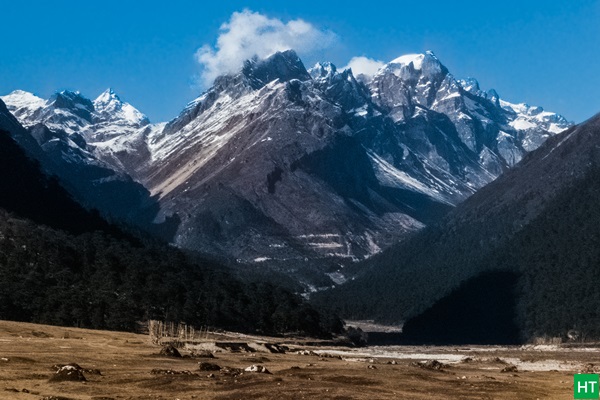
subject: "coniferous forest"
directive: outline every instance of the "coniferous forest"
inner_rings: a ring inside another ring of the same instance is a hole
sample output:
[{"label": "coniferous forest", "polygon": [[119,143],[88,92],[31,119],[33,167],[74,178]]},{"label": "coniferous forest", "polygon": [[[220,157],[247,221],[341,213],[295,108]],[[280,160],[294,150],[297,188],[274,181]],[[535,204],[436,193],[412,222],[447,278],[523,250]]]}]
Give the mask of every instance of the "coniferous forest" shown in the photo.
[{"label": "coniferous forest", "polygon": [[327,337],[342,330],[343,324],[336,316],[320,312],[293,293],[266,283],[245,283],[228,274],[221,265],[208,261],[192,262],[179,250],[144,237],[140,238],[104,221],[97,213],[87,211],[77,204],[58,183],[56,179],[46,177],[35,162],[28,159],[6,132],[0,131],[0,272],[0,319],[115,330],[135,330],[138,322],[150,319],[187,322],[192,325],[268,334],[298,333],[318,337]]},{"label": "coniferous forest", "polygon": [[[526,342],[538,337],[566,337],[568,332],[574,332],[580,340],[596,340],[600,338],[599,319],[600,298],[597,286],[600,281],[600,211],[597,206],[600,195],[600,168],[592,167],[583,178],[574,180],[546,205],[544,211],[516,233],[504,232],[491,239],[486,235],[485,226],[474,224],[463,226],[459,232],[450,235],[437,227],[424,230],[406,243],[376,258],[387,273],[369,274],[359,282],[346,285],[339,293],[324,292],[313,300],[315,304],[329,305],[347,318],[360,318],[370,315],[387,322],[400,322],[397,317],[405,315],[405,334],[408,341],[426,343],[509,343]],[[384,298],[388,307],[383,307],[381,293],[368,291],[366,287],[381,287],[388,293],[393,290],[395,295]],[[479,247],[473,243],[486,243]]]}]

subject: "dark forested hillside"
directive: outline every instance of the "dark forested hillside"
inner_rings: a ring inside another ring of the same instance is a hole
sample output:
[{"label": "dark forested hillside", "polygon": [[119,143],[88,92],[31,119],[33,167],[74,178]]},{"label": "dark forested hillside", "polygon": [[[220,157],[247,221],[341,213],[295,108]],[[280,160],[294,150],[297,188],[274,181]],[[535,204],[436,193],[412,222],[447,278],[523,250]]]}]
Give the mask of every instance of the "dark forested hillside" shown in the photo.
[{"label": "dark forested hillside", "polygon": [[582,339],[600,339],[600,245],[600,168],[596,165],[584,178],[573,183],[571,187],[563,191],[550,205],[547,210],[513,238],[499,253],[504,254],[506,258],[496,255],[497,265],[502,262],[523,273],[519,283],[519,322],[526,337],[547,335],[563,337],[568,330],[576,330]]},{"label": "dark forested hillside", "polygon": [[[600,297],[594,289],[600,285],[600,213],[597,206],[600,201],[600,154],[597,150],[600,139],[600,115],[550,140],[513,169],[463,203],[442,222],[419,233],[405,243],[372,259],[367,273],[337,290],[323,293],[315,297],[315,303],[335,304],[344,316],[359,318],[370,316],[381,320],[397,322],[408,319],[426,311],[423,316],[436,314],[444,303],[446,318],[466,318],[467,307],[448,307],[459,303],[450,301],[461,284],[488,271],[511,271],[519,276],[515,288],[516,302],[514,316],[521,340],[547,335],[564,337],[569,330],[578,331],[583,337],[600,339]],[[420,317],[419,325],[429,331],[450,328],[438,319]],[[462,285],[459,295],[474,298],[475,293],[466,293]],[[476,302],[484,302],[488,293],[482,292]]]},{"label": "dark forested hillside", "polygon": [[70,195],[59,184],[55,178],[48,177],[41,172],[37,162],[28,158],[20,147],[11,137],[7,131],[0,130],[0,207],[14,212],[36,222],[75,233],[97,230],[108,230],[112,228],[94,212],[87,211],[72,199]]},{"label": "dark forested hillside", "polygon": [[403,338],[407,343],[448,344],[518,344],[521,339],[520,331],[518,327],[516,286],[518,279],[518,274],[508,271],[488,271],[466,281],[450,294],[440,300],[433,306],[421,314],[408,320],[403,327]]},{"label": "dark forested hillside", "polygon": [[99,232],[83,234],[76,236],[17,218],[0,210],[0,319],[5,319],[104,329],[133,330],[137,322],[149,319],[181,321],[200,326],[209,326],[241,331],[274,334],[288,332],[296,332],[322,337],[343,327],[337,317],[326,317],[289,292],[267,284],[247,285],[218,270],[216,265],[194,265],[187,262],[184,255],[177,250],[160,245],[137,246],[127,241]]},{"label": "dark forested hillside", "polygon": [[600,210],[598,206],[600,199],[600,168],[594,168],[584,177],[562,192],[550,203],[545,211],[497,250],[488,253],[479,268],[491,270],[469,280],[423,313],[407,321],[404,331],[408,341],[442,343],[513,343],[543,336],[564,337],[569,332],[584,340],[597,340],[600,336],[600,297],[597,289],[600,284]]},{"label": "dark forested hillside", "polygon": [[21,149],[6,132],[0,130],[0,319],[4,319],[104,329],[133,330],[137,321],[149,319],[184,321],[190,324],[269,334],[295,332],[316,336],[326,336],[343,328],[337,317],[320,313],[292,293],[268,284],[245,284],[222,271],[222,266],[207,262],[191,264],[180,251],[162,244],[136,239],[102,220],[96,213],[88,212],[71,199],[55,180],[42,175],[36,163],[27,158]]}]

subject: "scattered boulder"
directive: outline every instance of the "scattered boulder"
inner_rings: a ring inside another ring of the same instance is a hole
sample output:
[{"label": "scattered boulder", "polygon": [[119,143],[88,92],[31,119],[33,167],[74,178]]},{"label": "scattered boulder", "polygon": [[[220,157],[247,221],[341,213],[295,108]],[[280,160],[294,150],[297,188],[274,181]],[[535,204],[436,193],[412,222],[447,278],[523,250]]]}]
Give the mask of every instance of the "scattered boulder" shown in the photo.
[{"label": "scattered boulder", "polygon": [[202,371],[218,371],[222,369],[219,365],[211,363],[205,362],[199,362],[198,365],[198,369]]},{"label": "scattered boulder", "polygon": [[78,370],[87,374],[96,375],[102,375],[101,371],[97,369],[90,369],[84,368],[79,365],[76,363],[71,363],[67,364],[53,364],[52,369],[56,372],[62,368],[66,366],[70,366],[75,368]]},{"label": "scattered boulder", "polygon": [[246,372],[260,373],[271,374],[267,369],[267,368],[261,365],[253,365],[244,369],[245,373]]},{"label": "scattered boulder", "polygon": [[290,349],[286,346],[285,346],[277,344],[265,343],[264,346],[272,353],[284,354]]},{"label": "scattered boulder", "polygon": [[49,382],[63,382],[68,381],[83,382],[87,381],[83,373],[83,369],[76,364],[71,365],[66,365],[59,367],[57,371],[50,377]]},{"label": "scattered boulder", "polygon": [[464,363],[470,363],[474,361],[474,359],[470,357],[466,357],[464,358],[459,362]]},{"label": "scattered boulder", "polygon": [[76,363],[70,363],[66,364],[55,364],[50,368],[56,372],[60,369],[66,366],[69,366],[74,368],[78,370],[83,370],[83,368],[79,365]]},{"label": "scattered boulder", "polygon": [[367,366],[367,369],[371,369],[374,370],[378,368],[374,365],[370,364]]},{"label": "scattered boulder", "polygon": [[195,358],[205,358],[214,359],[215,357],[213,353],[211,351],[207,350],[193,350],[190,355]]},{"label": "scattered boulder", "polygon": [[180,358],[182,357],[180,353],[173,345],[169,344],[165,345],[161,349],[159,354],[165,356],[171,357]]},{"label": "scattered boulder", "polygon": [[399,363],[395,360],[391,360],[393,361],[388,361],[387,364],[390,365],[396,365]]},{"label": "scattered boulder", "polygon": [[442,371],[447,368],[449,368],[449,365],[447,364],[442,363],[436,360],[427,360],[429,361],[421,362],[413,362],[411,365],[419,367],[425,369],[438,371]]},{"label": "scattered boulder", "polygon": [[505,367],[499,372],[504,373],[513,373],[518,372],[517,366],[513,365],[509,365]]},{"label": "scattered boulder", "polygon": [[306,355],[317,356],[317,354],[312,351],[308,350],[300,350],[295,353],[301,355]]},{"label": "scattered boulder", "polygon": [[244,352],[252,353],[256,351],[256,350],[251,347],[246,343],[238,342],[215,342],[215,346],[216,346],[229,352],[235,353]]}]

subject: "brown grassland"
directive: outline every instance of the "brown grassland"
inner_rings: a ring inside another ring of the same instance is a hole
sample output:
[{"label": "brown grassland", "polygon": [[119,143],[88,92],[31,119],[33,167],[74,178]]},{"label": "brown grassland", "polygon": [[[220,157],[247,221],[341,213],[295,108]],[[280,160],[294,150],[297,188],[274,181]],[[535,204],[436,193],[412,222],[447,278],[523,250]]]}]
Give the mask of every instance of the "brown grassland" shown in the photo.
[{"label": "brown grassland", "polygon": [[[190,353],[182,348],[183,359],[159,355],[160,346],[152,344],[148,336],[129,333],[90,330],[0,321],[0,399],[7,399],[85,400],[134,399],[339,399],[573,399],[573,374],[585,369],[595,369],[588,363],[600,363],[600,353],[593,349],[568,349],[553,347],[412,347],[381,349],[361,349],[308,347],[301,342],[287,343],[289,350],[285,353],[216,351],[214,359],[203,359],[186,356]],[[85,382],[49,382],[54,373],[53,364],[78,363],[84,370]],[[214,349],[215,340],[256,342],[260,340],[281,343],[281,339],[255,338],[239,336],[208,337],[205,347]],[[414,363],[445,355],[449,364],[440,369],[420,367]],[[231,369],[218,371],[200,371],[198,362],[209,362]],[[239,372],[250,365],[264,365],[271,373]],[[500,372],[512,363],[517,371]],[[315,352],[310,354],[296,354],[301,349]]]}]

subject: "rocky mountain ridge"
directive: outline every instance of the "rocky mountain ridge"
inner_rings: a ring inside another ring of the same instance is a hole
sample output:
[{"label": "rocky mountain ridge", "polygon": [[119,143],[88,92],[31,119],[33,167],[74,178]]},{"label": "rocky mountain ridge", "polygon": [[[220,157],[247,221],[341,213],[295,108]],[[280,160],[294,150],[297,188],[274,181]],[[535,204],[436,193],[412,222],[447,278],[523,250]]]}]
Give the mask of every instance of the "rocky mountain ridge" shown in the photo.
[{"label": "rocky mountain ridge", "polygon": [[433,53],[401,56],[384,66],[373,76],[355,78],[351,70],[338,71],[332,63],[320,63],[308,71],[293,51],[285,51],[263,59],[248,60],[239,73],[216,78],[213,87],[189,104],[179,116],[166,124],[153,124],[109,90],[92,102],[75,93],[62,92],[45,102],[21,91],[2,97],[11,112],[33,133],[37,124],[43,124],[55,135],[63,131],[70,150],[80,143],[81,162],[100,162],[142,184],[159,206],[156,223],[176,214],[179,223],[172,241],[181,247],[235,259],[239,262],[279,268],[285,262],[286,273],[303,277],[307,269],[329,274],[326,280],[304,277],[299,279],[311,283],[344,282],[343,264],[367,258],[433,221],[518,162],[527,153],[571,125],[562,116],[523,104],[511,104],[501,99],[495,91],[483,92],[475,79],[456,80]]}]

